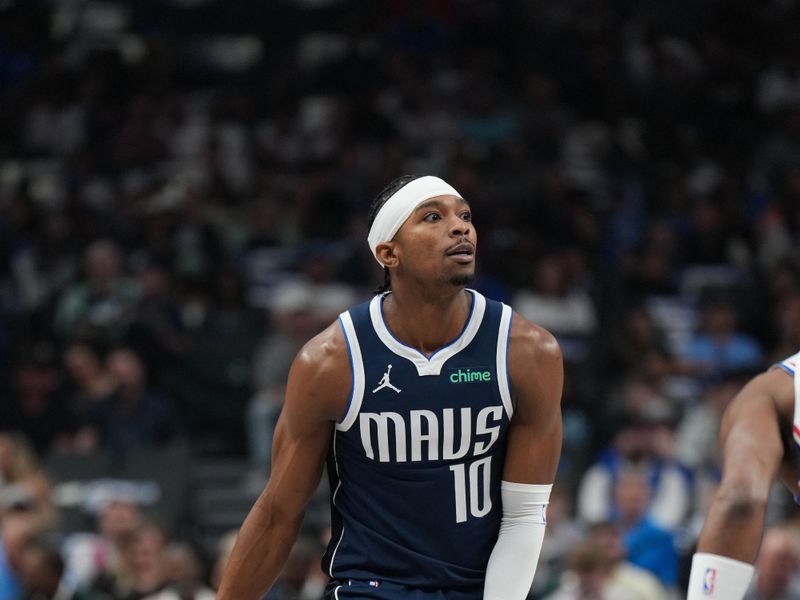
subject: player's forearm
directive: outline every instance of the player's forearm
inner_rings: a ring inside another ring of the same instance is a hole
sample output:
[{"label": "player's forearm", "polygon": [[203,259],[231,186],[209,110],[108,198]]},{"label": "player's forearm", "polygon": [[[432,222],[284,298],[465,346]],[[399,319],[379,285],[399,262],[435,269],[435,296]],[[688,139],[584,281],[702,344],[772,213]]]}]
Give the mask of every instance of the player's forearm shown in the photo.
[{"label": "player's forearm", "polygon": [[274,582],[282,569],[297,534],[301,520],[301,514],[291,517],[276,515],[257,502],[242,526],[232,553],[226,566],[217,596],[217,600],[260,600]]},{"label": "player's forearm", "polygon": [[483,600],[524,600],[528,596],[541,550],[546,523],[545,512],[552,485],[519,484],[503,481],[501,487],[503,514],[499,535],[488,562],[486,573]]},{"label": "player's forearm", "polygon": [[766,503],[766,497],[721,489],[717,494],[710,508],[698,545],[697,551],[720,555],[744,562],[754,563],[763,532]]},{"label": "player's forearm", "polygon": [[687,600],[742,600],[752,579],[754,561],[762,534],[767,493],[760,494],[754,493],[758,486],[752,487],[732,484],[730,480],[723,483],[710,508],[692,564],[687,590]]}]

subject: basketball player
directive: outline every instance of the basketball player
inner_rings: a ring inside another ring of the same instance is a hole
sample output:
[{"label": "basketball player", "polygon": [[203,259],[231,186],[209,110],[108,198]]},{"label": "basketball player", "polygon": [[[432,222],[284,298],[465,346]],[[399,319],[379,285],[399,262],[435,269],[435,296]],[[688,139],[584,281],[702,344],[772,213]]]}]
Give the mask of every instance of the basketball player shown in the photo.
[{"label": "basketball player", "polygon": [[300,525],[305,504],[317,485],[327,456],[332,489],[332,539],[322,564],[330,579],[326,599],[523,600],[528,594],[544,535],[545,512],[560,453],[562,434],[560,403],[563,376],[560,349],[550,333],[512,313],[510,308],[465,288],[474,277],[476,238],[468,202],[440,178],[406,176],[391,183],[377,198],[372,210],[368,243],[378,263],[385,268],[388,291],[348,311],[298,353],[289,374],[284,408],[276,429],[272,475],[242,527],[219,589],[220,600],[254,600],[262,597],[280,571]]},{"label": "basketball player", "polygon": [[800,352],[750,380],[734,399],[724,414],[720,432],[723,455],[723,477],[705,522],[693,560],[687,600],[707,600],[712,599],[741,600],[749,586],[764,527],[764,516],[769,492],[775,478],[779,477],[797,498],[800,475],[797,459],[797,449],[800,444],[800,404],[798,400],[800,385]]}]

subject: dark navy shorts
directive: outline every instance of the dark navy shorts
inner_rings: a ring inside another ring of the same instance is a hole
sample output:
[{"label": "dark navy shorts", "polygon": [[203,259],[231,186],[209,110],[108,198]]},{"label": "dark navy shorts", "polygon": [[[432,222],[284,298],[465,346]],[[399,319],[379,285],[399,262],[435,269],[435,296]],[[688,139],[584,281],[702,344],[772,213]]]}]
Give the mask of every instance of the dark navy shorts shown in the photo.
[{"label": "dark navy shorts", "polygon": [[464,590],[424,589],[409,587],[403,585],[382,581],[375,581],[350,580],[346,581],[333,581],[328,584],[325,591],[324,600],[483,600],[483,589]]}]

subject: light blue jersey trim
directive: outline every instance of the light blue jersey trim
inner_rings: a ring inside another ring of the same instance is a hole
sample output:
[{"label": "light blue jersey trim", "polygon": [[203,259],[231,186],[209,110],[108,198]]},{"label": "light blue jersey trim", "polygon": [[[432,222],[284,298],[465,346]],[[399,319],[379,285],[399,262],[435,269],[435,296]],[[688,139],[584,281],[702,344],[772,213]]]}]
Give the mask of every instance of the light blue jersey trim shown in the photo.
[{"label": "light blue jersey trim", "polygon": [[347,347],[352,380],[350,393],[347,406],[342,416],[338,421],[338,423],[342,423],[345,419],[352,405],[355,389],[356,382],[355,381],[355,367],[353,358],[353,354],[349,338],[347,334],[346,328],[341,316],[339,316],[338,320],[342,329],[345,339]]}]

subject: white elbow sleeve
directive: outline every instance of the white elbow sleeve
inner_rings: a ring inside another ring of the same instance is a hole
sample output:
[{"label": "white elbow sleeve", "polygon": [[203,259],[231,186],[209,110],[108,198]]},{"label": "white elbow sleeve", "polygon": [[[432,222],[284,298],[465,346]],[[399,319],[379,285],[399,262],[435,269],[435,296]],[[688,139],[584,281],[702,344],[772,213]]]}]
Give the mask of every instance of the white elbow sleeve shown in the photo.
[{"label": "white elbow sleeve", "polygon": [[497,541],[490,557],[487,569],[483,600],[524,600],[528,595],[535,571],[543,541],[546,521],[546,509],[553,485],[522,484],[503,481],[501,485],[502,509],[502,519]]}]

